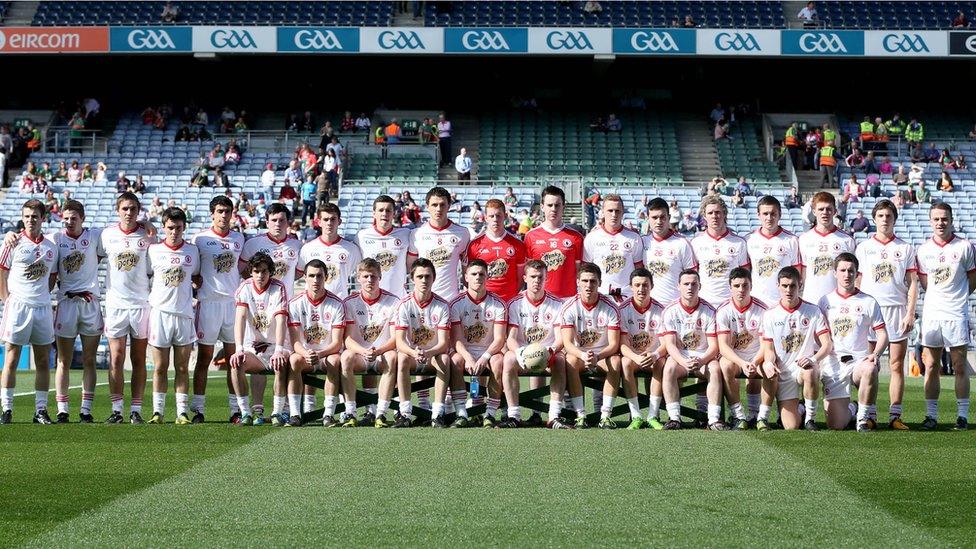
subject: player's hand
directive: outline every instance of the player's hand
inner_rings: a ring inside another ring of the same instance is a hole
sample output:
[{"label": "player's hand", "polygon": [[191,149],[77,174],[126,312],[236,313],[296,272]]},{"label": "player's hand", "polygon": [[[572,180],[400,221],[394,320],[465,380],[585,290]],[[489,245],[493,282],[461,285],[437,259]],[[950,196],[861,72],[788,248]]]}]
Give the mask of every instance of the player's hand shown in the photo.
[{"label": "player's hand", "polygon": [[232,368],[239,368],[243,366],[245,361],[245,353],[242,351],[238,351],[230,357],[230,364]]},{"label": "player's hand", "polygon": [[861,360],[863,363],[873,365],[871,366],[875,367],[878,365],[877,356],[874,354],[869,354]]},{"label": "player's hand", "polygon": [[157,233],[157,229],[150,221],[146,220],[147,221],[142,222],[143,227],[146,233],[146,236],[151,239],[156,237]]},{"label": "player's hand", "polygon": [[913,311],[904,316],[901,323],[899,327],[899,335],[905,335],[910,333],[914,327],[915,322],[914,313]]},{"label": "player's hand", "polygon": [[306,350],[305,355],[306,362],[310,365],[314,365],[318,364],[319,360],[319,356],[317,351],[313,350]]},{"label": "player's hand", "polygon": [[758,373],[760,365],[754,361],[752,362],[746,362],[742,368],[744,374],[748,376],[754,376]]},{"label": "player's hand", "polygon": [[418,347],[419,348],[415,348],[414,352],[417,363],[422,366],[426,366],[428,359],[425,350]]},{"label": "player's hand", "polygon": [[781,370],[777,362],[766,362],[761,364],[759,370],[762,377],[766,379],[771,380],[777,378],[781,372]]},{"label": "player's hand", "polygon": [[596,366],[596,354],[591,350],[584,352],[583,361],[590,367]]},{"label": "player's hand", "polygon": [[641,359],[638,364],[639,367],[643,369],[652,367],[655,362],[656,362],[656,358],[652,352],[646,352],[640,355]]},{"label": "player's hand", "polygon": [[808,370],[813,367],[814,363],[811,357],[802,357],[797,360],[797,364],[801,369]]},{"label": "player's hand", "polygon": [[20,237],[19,233],[8,231],[5,235],[3,243],[6,246],[11,248],[15,246],[19,240]]},{"label": "player's hand", "polygon": [[376,349],[373,347],[371,347],[367,349],[367,353],[363,355],[367,363],[372,362],[377,356]]},{"label": "player's hand", "polygon": [[272,368],[275,372],[279,372],[283,368],[284,368],[288,361],[288,356],[284,353],[275,353],[270,360],[270,364]]},{"label": "player's hand", "polygon": [[687,360],[687,368],[691,371],[698,371],[701,367],[701,361],[699,357],[692,357]]}]

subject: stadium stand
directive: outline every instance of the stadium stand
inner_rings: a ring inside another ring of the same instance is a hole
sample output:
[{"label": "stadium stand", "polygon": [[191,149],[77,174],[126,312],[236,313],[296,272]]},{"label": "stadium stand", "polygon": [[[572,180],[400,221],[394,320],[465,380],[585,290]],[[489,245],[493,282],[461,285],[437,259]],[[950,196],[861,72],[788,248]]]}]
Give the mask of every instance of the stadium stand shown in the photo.
[{"label": "stadium stand", "polygon": [[816,3],[818,16],[827,28],[846,29],[900,29],[909,28],[918,30],[927,29],[947,29],[959,10],[972,17],[976,3],[961,1],[930,1],[914,2],[880,1],[847,2],[842,1],[824,1]]},{"label": "stadium stand", "polygon": [[722,174],[726,178],[735,178],[743,176],[752,181],[772,182],[780,180],[779,170],[776,164],[767,160],[762,144],[761,135],[761,124],[754,118],[746,117],[737,121],[736,132],[732,139],[723,139],[716,141]]}]

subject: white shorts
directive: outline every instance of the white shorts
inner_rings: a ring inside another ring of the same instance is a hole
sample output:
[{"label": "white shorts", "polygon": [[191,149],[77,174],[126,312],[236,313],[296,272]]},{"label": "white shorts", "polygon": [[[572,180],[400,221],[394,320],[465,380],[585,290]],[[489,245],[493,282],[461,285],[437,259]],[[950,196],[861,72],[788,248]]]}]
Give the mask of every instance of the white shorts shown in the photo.
[{"label": "white shorts", "polygon": [[149,326],[150,308],[148,306],[139,308],[123,309],[106,307],[104,323],[105,323],[105,335],[109,338],[120,338],[129,336],[133,339],[147,339],[149,335]]},{"label": "white shorts", "polygon": [[243,351],[254,355],[261,363],[267,371],[271,371],[272,369],[270,361],[275,351],[275,344],[261,344],[263,350],[261,351],[256,350],[254,344],[252,343],[245,342]]},{"label": "white shorts", "polygon": [[970,342],[969,320],[968,316],[961,320],[945,320],[927,319],[923,317],[921,327],[921,345],[925,347],[940,348],[948,348],[968,346]]},{"label": "white shorts", "polygon": [[11,296],[5,304],[0,325],[0,338],[4,342],[20,346],[52,344],[55,340],[53,313],[50,305],[40,306],[35,306],[24,303]]},{"label": "white shorts", "polygon": [[181,316],[171,313],[152,309],[149,314],[149,344],[155,347],[162,348],[190,345],[197,341],[193,319],[189,317]]},{"label": "white shorts", "polygon": [[[908,337],[910,333],[898,333],[906,314],[906,306],[881,306],[880,308],[890,343],[905,341]],[[868,340],[873,343],[877,340],[875,330],[869,332]]]},{"label": "white shorts", "polygon": [[198,302],[195,308],[195,327],[197,340],[201,344],[214,346],[218,341],[225,343],[235,343],[234,331],[236,310],[236,302],[232,300],[211,300],[203,302]]},{"label": "white shorts", "polygon": [[57,337],[74,339],[77,335],[88,336],[101,336],[105,327],[100,306],[97,298],[89,301],[79,297],[71,298],[65,297],[60,300],[54,317],[55,333]]},{"label": "white shorts", "polygon": [[856,362],[851,362],[846,365],[840,364],[838,360],[835,367],[830,367],[822,368],[820,377],[823,387],[823,399],[826,401],[844,398],[850,398],[850,390],[852,383],[852,376]]},{"label": "white shorts", "polygon": [[777,394],[776,397],[779,402],[788,400],[799,399],[801,395],[800,387],[802,380],[802,370],[794,365],[782,368],[778,378]]}]

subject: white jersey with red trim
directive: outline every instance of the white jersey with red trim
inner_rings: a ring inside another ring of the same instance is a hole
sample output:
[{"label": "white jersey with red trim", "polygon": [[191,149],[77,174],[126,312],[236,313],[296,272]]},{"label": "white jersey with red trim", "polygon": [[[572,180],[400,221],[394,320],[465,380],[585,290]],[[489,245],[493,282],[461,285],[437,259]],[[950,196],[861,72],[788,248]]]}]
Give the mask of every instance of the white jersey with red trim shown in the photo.
[{"label": "white jersey with red trim", "polygon": [[469,230],[462,226],[449,221],[447,225],[440,229],[435,228],[428,222],[413,231],[411,235],[408,253],[431,261],[435,268],[436,277],[431,290],[441,298],[449,302],[459,295],[459,274],[462,264],[465,260],[471,238]]},{"label": "white jersey with red trim", "polygon": [[862,275],[860,289],[875,298],[880,306],[907,306],[909,286],[906,282],[906,273],[917,271],[915,246],[895,236],[891,241],[882,242],[875,233],[871,238],[862,241],[858,244],[855,252],[859,265],[859,271]]},{"label": "white jersey with red trim", "polygon": [[802,299],[811,303],[818,303],[820,298],[836,289],[836,280],[834,276],[834,260],[842,252],[854,253],[856,245],[854,239],[847,233],[835,227],[831,232],[821,233],[815,228],[806,231],[799,238],[799,245],[801,264],[804,269],[804,277]]},{"label": "white jersey with red trim", "polygon": [[801,300],[796,309],[786,309],[781,302],[774,307],[767,310],[762,319],[762,339],[772,342],[776,354],[784,368],[791,368],[800,358],[807,357],[812,358],[820,348],[819,335],[831,332],[826,315],[820,307],[811,303]]},{"label": "white jersey with red trim", "polygon": [[289,315],[288,326],[298,328],[303,346],[310,350],[320,350],[330,346],[333,342],[332,337],[332,330],[336,328],[346,328],[345,308],[342,301],[335,295],[327,291],[318,299],[314,301],[307,291],[297,296],[290,301],[288,307]]},{"label": "white jersey with red trim", "polygon": [[507,319],[509,328],[516,327],[515,337],[520,346],[536,343],[547,348],[553,348],[556,344],[561,322],[560,313],[564,302],[546,291],[541,301],[533,302],[523,291],[508,304]]},{"label": "white jersey with red trim", "polygon": [[380,294],[374,301],[367,300],[360,291],[354,292],[345,300],[347,322],[346,335],[354,340],[365,348],[379,348],[386,344],[392,337],[392,326],[395,314],[400,298],[389,292],[381,289]]},{"label": "white jersey with red trim", "polygon": [[187,318],[194,318],[192,286],[191,278],[200,273],[200,258],[197,246],[185,241],[175,248],[164,242],[151,245],[148,252],[148,265],[153,277],[151,291],[149,295],[149,303],[154,309]]},{"label": "white jersey with red trim", "polygon": [[326,267],[325,289],[342,300],[349,295],[349,279],[355,275],[357,265],[362,259],[361,249],[353,242],[342,237],[329,245],[322,236],[303,245],[300,254],[300,270],[304,271],[306,264],[315,259],[322,260]]},{"label": "white jersey with red trim", "polygon": [[245,242],[244,236],[240,232],[230,231],[221,235],[211,228],[193,235],[191,241],[198,249],[200,256],[200,272],[202,281],[196,297],[201,301],[233,299],[240,284],[240,274],[238,262]]},{"label": "white jersey with red trim", "polygon": [[652,298],[647,307],[641,310],[632,298],[624,302],[620,309],[621,325],[622,333],[630,336],[630,346],[633,351],[639,354],[657,349],[660,345],[658,334],[662,320],[663,306]]},{"label": "white jersey with red trim", "polygon": [[641,236],[636,232],[622,226],[615,232],[607,231],[602,225],[598,225],[584,238],[584,249],[583,260],[595,264],[600,267],[602,275],[599,291],[608,296],[612,290],[620,289],[623,296],[629,297],[632,293],[630,286],[630,275],[637,265],[644,262],[644,250]]},{"label": "white jersey with red trim", "polygon": [[[257,287],[253,279],[248,279],[241,283],[235,295],[236,304],[247,308],[247,312],[243,342],[245,347],[253,349],[256,344],[276,344],[274,333],[274,326],[278,315],[288,315],[288,308],[289,300],[286,288],[280,281],[272,279],[266,288],[262,290]],[[283,341],[288,341],[286,336]]]},{"label": "white jersey with red trim", "polygon": [[969,318],[968,294],[969,296],[968,275],[976,269],[976,254],[969,240],[954,235],[949,241],[941,244],[931,238],[919,246],[917,253],[918,273],[927,277],[922,316],[927,320],[949,320],[960,321]]},{"label": "white jersey with red trim", "polygon": [[679,347],[689,353],[700,355],[706,352],[709,346],[708,339],[716,337],[716,310],[706,301],[700,298],[698,305],[693,308],[686,308],[679,300],[666,307],[663,312],[660,330],[658,335],[662,338],[667,335],[675,335]]},{"label": "white jersey with red trim", "polygon": [[716,310],[716,321],[717,335],[730,334],[731,345],[738,358],[751,362],[759,352],[761,345],[760,333],[763,315],[767,309],[765,303],[753,297],[745,308],[740,310],[732,300],[727,301]]},{"label": "white jersey with red trim", "polygon": [[676,232],[672,232],[666,237],[659,240],[655,234],[646,235],[642,238],[644,251],[644,266],[653,274],[653,286],[650,296],[665,307],[679,298],[678,282],[680,272],[685,269],[698,269],[698,263],[689,240]]},{"label": "white jersey with red trim", "polygon": [[150,239],[142,226],[128,232],[124,231],[117,224],[102,229],[97,255],[107,257],[108,261],[106,279],[106,309],[135,309],[147,307],[150,291],[150,280],[148,250],[154,239]]},{"label": "white jersey with red trim", "polygon": [[493,340],[493,325],[507,325],[507,311],[504,303],[498,296],[488,291],[480,301],[475,301],[466,290],[450,304],[451,326],[460,325],[464,338],[464,342],[469,352],[477,358],[481,354],[487,351]]},{"label": "white jersey with red trim", "polygon": [[714,237],[706,231],[698,234],[692,239],[691,244],[695,255],[701,267],[699,271],[701,286],[699,297],[715,307],[729,299],[731,294],[729,283],[729,275],[734,268],[742,266],[749,266],[750,262],[746,240],[727,228],[720,237]]},{"label": "white jersey with red trim", "polygon": [[4,245],[0,249],[0,269],[9,271],[7,283],[8,296],[26,305],[43,307],[51,305],[51,294],[49,288],[49,278],[52,273],[56,273],[59,257],[58,245],[52,239],[42,236],[37,240],[31,240],[23,230],[16,244],[11,247]]},{"label": "white jersey with red trim", "polygon": [[96,298],[101,294],[98,282],[98,266],[100,259],[98,251],[101,231],[97,229],[84,229],[78,237],[72,237],[64,230],[54,234],[53,239],[59,250],[58,275],[58,289],[57,296],[59,300],[63,299],[66,292],[89,292]]},{"label": "white jersey with red trim", "polygon": [[295,276],[302,244],[296,237],[289,235],[280,241],[275,240],[267,233],[263,233],[246,241],[240,255],[240,259],[246,262],[259,252],[269,255],[274,263],[274,270],[272,274],[275,279],[281,281],[290,296],[294,290]]},{"label": "white jersey with red trim", "polygon": [[598,350],[608,345],[608,333],[615,330],[619,331],[621,326],[619,312],[613,301],[608,297],[601,294],[595,304],[588,306],[579,295],[573,297],[566,300],[560,313],[562,328],[573,328],[575,332],[575,344],[582,350]]},{"label": "white jersey with red trim", "polygon": [[405,331],[406,341],[411,347],[430,348],[436,343],[436,330],[450,331],[450,305],[444,300],[434,293],[424,304],[418,303],[414,294],[410,293],[399,301],[394,319],[395,329]]},{"label": "white jersey with red trim", "polygon": [[838,356],[851,355],[856,362],[870,353],[868,337],[878,330],[886,326],[878,303],[872,296],[860,291],[847,295],[842,295],[838,289],[820,299],[819,307],[826,312],[834,346],[833,354]]},{"label": "white jersey with red trim", "polygon": [[755,230],[747,236],[747,246],[752,268],[752,295],[767,303],[775,303],[779,301],[778,273],[783,267],[800,265],[799,240],[795,234],[780,227],[772,236],[766,235],[762,228]]},{"label": "white jersey with red trim", "polygon": [[363,258],[373,258],[379,263],[382,270],[380,284],[380,288],[401,298],[406,293],[407,271],[406,265],[411,235],[411,229],[404,227],[394,227],[385,233],[380,232],[374,225],[359,230],[356,241],[361,251]]}]

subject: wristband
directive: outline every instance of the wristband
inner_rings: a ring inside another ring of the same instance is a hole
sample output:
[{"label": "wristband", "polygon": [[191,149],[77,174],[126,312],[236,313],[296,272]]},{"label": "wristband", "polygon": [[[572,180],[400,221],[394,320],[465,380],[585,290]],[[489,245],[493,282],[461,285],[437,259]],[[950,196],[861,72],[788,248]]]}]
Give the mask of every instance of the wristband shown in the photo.
[{"label": "wristband", "polygon": [[290,351],[284,346],[279,345],[275,347],[275,351],[274,351],[277,355],[278,353],[285,354],[290,354]]},{"label": "wristband", "polygon": [[486,361],[490,359],[491,355],[488,351],[485,351],[480,357],[478,360],[484,360]]}]

